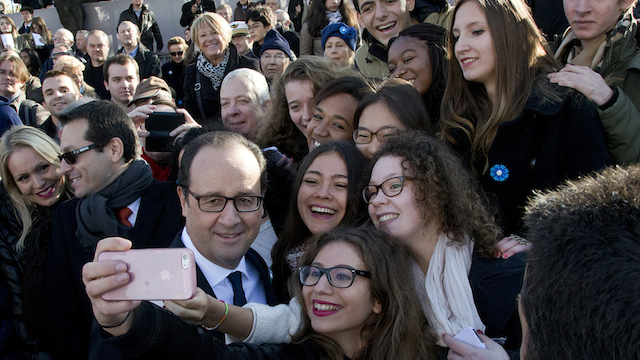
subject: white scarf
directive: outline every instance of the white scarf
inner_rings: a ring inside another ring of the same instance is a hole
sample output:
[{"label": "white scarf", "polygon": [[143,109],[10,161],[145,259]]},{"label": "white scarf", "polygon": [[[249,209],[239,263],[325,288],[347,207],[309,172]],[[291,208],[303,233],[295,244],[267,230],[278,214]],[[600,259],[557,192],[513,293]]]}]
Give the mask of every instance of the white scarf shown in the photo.
[{"label": "white scarf", "polygon": [[413,271],[420,281],[416,282],[423,310],[431,325],[437,333],[438,345],[447,347],[442,338],[444,333],[454,336],[470,325],[475,329],[485,332],[486,328],[482,322],[476,308],[468,276],[471,266],[474,243],[468,238],[466,244],[461,246],[456,243],[452,243],[448,235],[440,234],[435,249],[430,261],[426,276],[416,263]]}]

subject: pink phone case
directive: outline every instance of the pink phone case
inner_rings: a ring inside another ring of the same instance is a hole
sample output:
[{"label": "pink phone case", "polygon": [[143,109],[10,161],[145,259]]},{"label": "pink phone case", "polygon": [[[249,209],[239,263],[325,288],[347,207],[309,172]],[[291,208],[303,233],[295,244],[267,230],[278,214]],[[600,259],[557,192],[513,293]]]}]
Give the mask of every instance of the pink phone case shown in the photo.
[{"label": "pink phone case", "polygon": [[166,248],[164,249],[139,249],[117,252],[103,252],[99,254],[98,261],[120,261],[127,264],[128,272],[131,276],[131,281],[127,284],[103,294],[102,298],[106,300],[186,300],[195,296],[196,290],[196,265],[193,252],[185,248]]}]

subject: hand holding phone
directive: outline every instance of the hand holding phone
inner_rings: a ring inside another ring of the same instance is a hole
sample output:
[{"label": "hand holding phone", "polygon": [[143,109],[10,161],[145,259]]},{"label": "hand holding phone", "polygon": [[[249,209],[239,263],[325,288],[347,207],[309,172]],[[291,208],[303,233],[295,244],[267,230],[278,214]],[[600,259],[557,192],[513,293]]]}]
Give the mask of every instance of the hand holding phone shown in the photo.
[{"label": "hand holding phone", "polygon": [[132,279],[125,285],[109,291],[102,295],[103,300],[184,300],[191,299],[196,294],[196,265],[193,252],[185,248],[170,248],[168,249],[140,249],[114,252],[106,251],[99,254],[98,261],[121,261],[127,265],[127,272]]},{"label": "hand holding phone", "polygon": [[478,336],[475,329],[472,327],[467,327],[455,336],[454,335],[454,339],[458,340],[476,348],[482,349],[486,349],[487,347],[486,345]]}]

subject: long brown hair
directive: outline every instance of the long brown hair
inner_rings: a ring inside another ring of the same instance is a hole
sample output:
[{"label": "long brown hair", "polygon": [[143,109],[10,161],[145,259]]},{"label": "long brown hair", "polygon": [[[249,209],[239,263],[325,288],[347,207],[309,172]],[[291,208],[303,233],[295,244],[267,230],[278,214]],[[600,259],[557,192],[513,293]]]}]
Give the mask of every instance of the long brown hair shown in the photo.
[{"label": "long brown hair", "polygon": [[267,121],[263,121],[259,124],[258,133],[258,141],[262,147],[275,146],[286,155],[300,161],[308,152],[308,148],[305,135],[297,129],[290,116],[284,87],[288,82],[299,80],[303,81],[308,80],[311,84],[314,96],[328,83],[336,78],[350,74],[350,70],[338,68],[331,60],[315,56],[303,56],[290,64],[285,71],[272,86],[271,93],[271,105]]},{"label": "long brown hair", "polygon": [[[371,275],[371,301],[380,303],[382,310],[380,314],[371,314],[364,322],[361,334],[362,346],[352,360],[418,359],[424,360],[437,358],[435,337],[422,310],[413,282],[412,263],[409,251],[389,235],[371,227],[365,228],[349,228],[339,227],[331,231],[313,237],[300,265],[310,265],[322,248],[331,243],[338,242],[350,245],[361,257]],[[289,283],[290,292],[300,299],[303,314],[303,326],[293,337],[293,342],[314,341],[325,352],[319,355],[320,359],[343,360],[343,354],[338,345],[331,339],[325,335],[315,332],[311,325],[302,294],[302,286],[297,276],[291,276]]]},{"label": "long brown hair", "polygon": [[[317,38],[321,36],[321,32],[329,23],[326,14],[327,9],[325,5],[325,0],[316,0],[311,2],[309,11],[306,18],[304,20],[307,24],[310,35]],[[340,4],[338,10],[342,16],[342,22],[351,27],[358,29],[359,27],[354,7],[349,2],[349,0],[340,0]]]},{"label": "long brown hair", "polygon": [[40,35],[42,36],[44,44],[52,44],[52,35],[46,24],[45,20],[41,17],[34,17],[32,21],[32,26],[35,25],[39,30],[40,28]]},{"label": "long brown hair", "polygon": [[[545,75],[560,67],[549,53],[546,41],[534,22],[528,7],[522,0],[461,0],[455,6],[452,23],[448,36],[449,76],[441,107],[442,130],[441,137],[452,143],[457,143],[452,133],[457,129],[465,133],[471,144],[471,161],[474,172],[485,173],[488,167],[487,156],[501,123],[515,119],[523,110],[530,93],[535,90],[542,99],[551,100],[560,99]],[[455,57],[455,46],[456,40],[451,31],[458,11],[461,5],[471,1],[476,1],[485,14],[494,46],[496,62],[496,95],[492,102],[483,84],[466,81],[459,64]]]}]

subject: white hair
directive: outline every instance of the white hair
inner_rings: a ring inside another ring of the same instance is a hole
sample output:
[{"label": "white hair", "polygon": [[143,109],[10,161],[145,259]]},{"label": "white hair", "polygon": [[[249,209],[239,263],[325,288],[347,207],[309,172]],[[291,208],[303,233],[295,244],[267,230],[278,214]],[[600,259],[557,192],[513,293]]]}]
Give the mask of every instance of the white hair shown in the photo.
[{"label": "white hair", "polygon": [[275,11],[276,16],[280,13],[282,13],[285,20],[287,21],[291,21],[290,18],[289,14],[285,11],[281,9],[279,9]]},{"label": "white hair", "polygon": [[54,35],[60,33],[66,40],[72,42],[70,43],[74,43],[74,35],[68,29],[64,28],[59,28],[54,34]]},{"label": "white hair", "polygon": [[239,68],[231,72],[224,78],[222,82],[221,87],[223,87],[231,80],[235,78],[244,79],[253,86],[252,88],[260,105],[264,105],[267,100],[270,100],[270,96],[269,89],[266,79],[263,74],[255,70],[247,68]]}]

